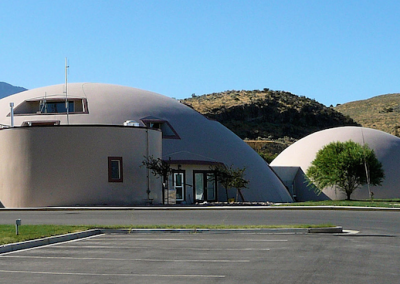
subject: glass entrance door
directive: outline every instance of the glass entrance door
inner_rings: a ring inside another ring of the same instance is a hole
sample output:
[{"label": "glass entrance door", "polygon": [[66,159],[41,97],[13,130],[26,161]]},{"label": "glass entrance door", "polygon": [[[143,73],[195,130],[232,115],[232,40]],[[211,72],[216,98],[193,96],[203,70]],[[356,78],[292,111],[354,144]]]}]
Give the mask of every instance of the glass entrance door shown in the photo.
[{"label": "glass entrance door", "polygon": [[217,199],[216,189],[217,190],[215,175],[213,172],[206,172],[202,171],[204,172],[195,172],[194,175],[194,192],[195,200],[196,202],[209,201],[216,201]]},{"label": "glass entrance door", "polygon": [[176,193],[176,200],[179,201],[184,201],[185,199],[184,180],[184,172],[174,172],[173,175],[174,178],[173,179],[174,186]]}]

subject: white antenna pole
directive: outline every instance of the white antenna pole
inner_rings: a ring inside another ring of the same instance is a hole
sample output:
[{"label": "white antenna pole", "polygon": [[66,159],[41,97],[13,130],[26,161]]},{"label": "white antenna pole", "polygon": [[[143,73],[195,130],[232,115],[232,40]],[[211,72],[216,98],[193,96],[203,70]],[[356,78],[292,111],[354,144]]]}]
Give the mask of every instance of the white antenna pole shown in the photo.
[{"label": "white antenna pole", "polygon": [[68,67],[67,58],[65,58],[65,103],[67,119],[67,125],[69,125],[69,111],[68,94],[68,88],[67,90],[68,79],[67,75],[69,66]]}]

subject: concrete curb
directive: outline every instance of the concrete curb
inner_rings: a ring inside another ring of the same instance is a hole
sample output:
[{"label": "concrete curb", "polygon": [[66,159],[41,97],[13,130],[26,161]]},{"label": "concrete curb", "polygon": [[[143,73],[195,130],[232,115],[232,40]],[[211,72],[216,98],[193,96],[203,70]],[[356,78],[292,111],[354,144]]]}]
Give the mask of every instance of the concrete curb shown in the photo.
[{"label": "concrete curb", "polygon": [[190,234],[199,233],[264,233],[264,234],[268,233],[273,234],[285,234],[283,233],[292,234],[305,234],[309,233],[308,228],[286,228],[282,229],[278,228],[274,229],[129,229],[125,230],[103,229],[100,230],[105,234],[128,234],[139,233],[143,234],[162,233],[192,233]]},{"label": "concrete curb", "polygon": [[8,244],[0,246],[0,254],[3,253],[15,251],[25,249],[32,248],[40,246],[54,244],[56,243],[69,241],[71,240],[83,238],[95,235],[101,234],[101,230],[94,230],[90,230],[81,232],[62,235],[33,240],[23,242]]},{"label": "concrete curb", "polygon": [[308,233],[328,233],[332,234],[343,233],[343,228],[340,226],[335,226],[337,227],[321,228],[310,228],[308,229]]},{"label": "concrete curb", "polygon": [[108,234],[120,234],[143,233],[253,233],[276,234],[296,234],[319,233],[343,233],[343,229],[340,225],[335,227],[319,228],[271,228],[249,229],[100,229],[101,233]]},{"label": "concrete curb", "polygon": [[47,245],[79,239],[101,234],[114,234],[151,233],[253,233],[276,234],[297,234],[320,233],[343,233],[343,230],[341,226],[325,228],[282,228],[260,229],[94,229],[76,233],[71,233],[63,235],[50,237],[23,242],[8,244],[0,246],[0,254]]}]

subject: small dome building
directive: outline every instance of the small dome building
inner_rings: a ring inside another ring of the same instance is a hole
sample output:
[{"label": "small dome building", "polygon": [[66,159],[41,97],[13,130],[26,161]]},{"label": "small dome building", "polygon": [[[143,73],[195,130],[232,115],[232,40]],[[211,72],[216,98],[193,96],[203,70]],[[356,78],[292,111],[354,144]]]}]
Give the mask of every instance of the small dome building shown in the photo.
[{"label": "small dome building", "polygon": [[[225,190],[215,180],[214,174],[209,166],[220,164],[246,169],[245,178],[249,180],[248,188],[242,191],[246,201],[293,202],[291,196],[281,181],[258,154],[233,133],[218,122],[210,120],[174,99],[151,92],[123,86],[95,83],[72,83],[67,85],[55,85],[21,92],[0,100],[0,122],[3,126],[0,135],[2,165],[0,169],[0,202],[7,207],[95,205],[129,205],[144,204],[150,201],[154,204],[169,203],[169,197],[178,203],[187,204],[209,201],[227,201]],[[161,180],[153,176],[141,163],[147,155],[168,160],[174,170],[168,184],[174,194],[170,196],[170,191],[162,192]],[[235,191],[230,191],[228,198],[235,197]]]},{"label": "small dome building", "polygon": [[[290,146],[281,153],[276,158],[270,165],[286,184],[292,186],[295,197],[298,201],[328,199],[339,200],[345,198],[345,194],[342,192],[333,188],[328,188],[324,189],[322,194],[318,195],[314,194],[313,190],[307,187],[304,174],[307,170],[316,156],[316,153],[326,145],[332,142],[343,142],[351,140],[362,145],[367,144],[370,148],[374,150],[378,160],[382,163],[385,176],[382,186],[370,186],[370,191],[374,192],[374,198],[400,198],[400,192],[399,186],[400,182],[400,176],[398,172],[400,168],[400,138],[378,130],[360,127],[339,127],[317,132],[307,136]],[[368,199],[369,195],[368,186],[366,185],[354,191],[351,197],[353,199]]]}]

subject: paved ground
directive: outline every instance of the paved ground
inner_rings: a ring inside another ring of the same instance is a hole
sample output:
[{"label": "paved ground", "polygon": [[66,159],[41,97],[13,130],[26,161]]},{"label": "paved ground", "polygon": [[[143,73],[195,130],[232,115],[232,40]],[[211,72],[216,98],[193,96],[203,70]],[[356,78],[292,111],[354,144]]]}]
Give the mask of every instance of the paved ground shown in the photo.
[{"label": "paved ground", "polygon": [[3,283],[317,283],[398,283],[400,262],[400,244],[398,238],[385,236],[327,235],[279,235],[257,234],[223,234],[201,233],[194,234],[182,233],[156,234],[103,235],[66,243],[0,255],[0,278]]},{"label": "paved ground", "polygon": [[328,222],[361,232],[355,235],[311,234],[256,234],[174,233],[116,235],[103,235],[70,242],[0,255],[0,278],[2,283],[266,283],[398,283],[400,278],[400,212],[370,211],[364,212],[360,211],[248,210],[221,211],[217,210],[194,211],[141,210],[96,211],[14,211],[0,210],[0,223],[14,223],[16,218],[21,218],[24,224],[219,224],[289,224],[308,223],[315,224]]}]

